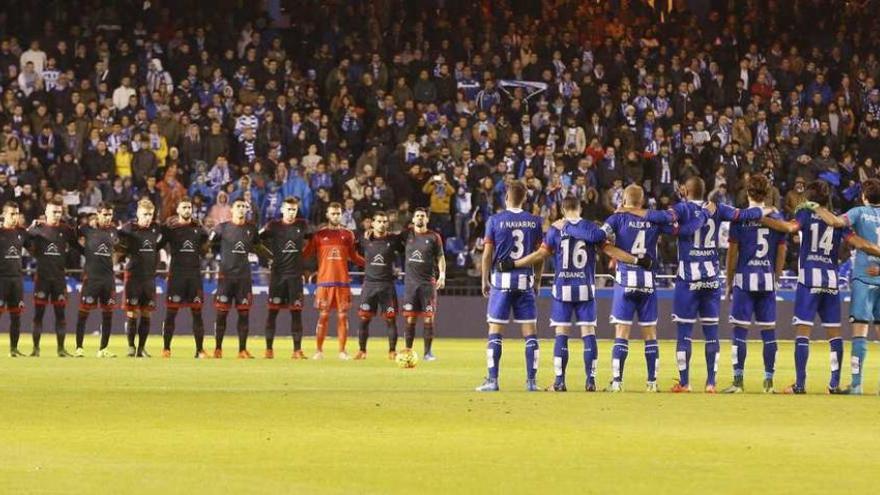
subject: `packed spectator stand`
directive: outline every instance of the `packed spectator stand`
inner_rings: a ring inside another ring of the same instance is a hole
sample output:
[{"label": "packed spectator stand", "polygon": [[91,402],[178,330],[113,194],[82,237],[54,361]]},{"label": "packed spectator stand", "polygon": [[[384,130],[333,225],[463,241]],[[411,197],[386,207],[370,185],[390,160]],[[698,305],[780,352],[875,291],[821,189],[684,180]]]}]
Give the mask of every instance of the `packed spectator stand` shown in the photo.
[{"label": "packed spectator stand", "polygon": [[[390,210],[393,229],[405,228],[415,207],[426,207],[461,275],[477,273],[484,219],[502,206],[507,182],[521,178],[529,189],[527,206],[550,221],[560,217],[559,206],[566,194],[580,197],[587,218],[600,222],[621,203],[623,187],[632,182],[646,187],[652,208],[678,201],[681,185],[689,176],[702,176],[714,202],[745,205],[744,176],[760,172],[772,178],[776,205],[789,216],[802,200],[804,183],[821,178],[834,185],[834,205],[842,209],[857,201],[859,181],[878,176],[880,152],[880,0],[799,0],[674,2],[612,1],[366,1],[49,1],[37,9],[28,1],[8,0],[0,10],[0,201],[18,201],[27,223],[39,217],[47,200],[62,197],[72,218],[82,219],[102,201],[113,203],[117,221],[131,219],[136,200],[146,196],[156,204],[160,221],[172,215],[179,198],[193,196],[197,217],[209,226],[229,219],[231,201],[242,196],[251,206],[251,220],[259,224],[277,216],[284,196],[301,197],[301,215],[319,225],[331,200],[344,204],[343,224],[362,232],[375,210]],[[660,250],[664,263],[676,260],[671,240]]]}]

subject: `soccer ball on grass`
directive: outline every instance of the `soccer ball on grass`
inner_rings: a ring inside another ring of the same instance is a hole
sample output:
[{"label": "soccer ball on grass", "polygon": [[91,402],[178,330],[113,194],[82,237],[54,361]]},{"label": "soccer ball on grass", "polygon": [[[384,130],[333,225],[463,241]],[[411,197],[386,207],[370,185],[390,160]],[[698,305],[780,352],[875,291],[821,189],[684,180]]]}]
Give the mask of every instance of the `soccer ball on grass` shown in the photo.
[{"label": "soccer ball on grass", "polygon": [[403,351],[398,353],[395,358],[397,365],[401,368],[414,368],[417,364],[419,360],[418,354],[414,351],[408,350],[410,351]]}]

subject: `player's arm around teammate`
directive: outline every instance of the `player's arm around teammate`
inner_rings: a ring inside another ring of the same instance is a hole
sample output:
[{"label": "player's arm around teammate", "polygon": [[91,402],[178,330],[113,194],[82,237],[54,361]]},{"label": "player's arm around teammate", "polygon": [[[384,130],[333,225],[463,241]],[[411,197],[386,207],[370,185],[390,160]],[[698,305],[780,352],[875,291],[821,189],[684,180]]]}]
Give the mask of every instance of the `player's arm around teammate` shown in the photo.
[{"label": "player's arm around teammate", "polygon": [[[607,391],[618,392],[623,391],[623,375],[625,362],[629,352],[629,338],[632,325],[637,315],[645,345],[645,354],[647,370],[646,391],[658,392],[656,373],[659,360],[659,348],[656,338],[657,304],[653,270],[633,265],[619,264],[617,268],[616,281],[613,299],[611,320],[615,327],[615,343],[612,349],[612,380]],[[656,211],[651,209],[643,218],[628,211],[642,208],[644,201],[644,191],[639,185],[629,185],[624,192],[623,211],[610,216],[603,227],[609,235],[613,233],[616,245],[634,254],[655,258],[658,239],[663,226],[675,223],[678,218],[673,210]]]},{"label": "player's arm around teammate", "polygon": [[538,367],[539,347],[535,326],[537,314],[534,286],[534,271],[531,267],[516,269],[508,274],[495,270],[495,262],[508,258],[517,260],[538,247],[541,241],[542,233],[541,229],[542,219],[522,210],[526,195],[526,187],[522,182],[510,181],[505,198],[507,209],[492,216],[487,220],[482,270],[483,293],[489,297],[487,308],[488,341],[486,354],[487,376],[483,383],[475,390],[483,392],[499,390],[498,380],[504,328],[511,320],[520,325],[525,342],[526,390],[537,391],[536,376]]}]

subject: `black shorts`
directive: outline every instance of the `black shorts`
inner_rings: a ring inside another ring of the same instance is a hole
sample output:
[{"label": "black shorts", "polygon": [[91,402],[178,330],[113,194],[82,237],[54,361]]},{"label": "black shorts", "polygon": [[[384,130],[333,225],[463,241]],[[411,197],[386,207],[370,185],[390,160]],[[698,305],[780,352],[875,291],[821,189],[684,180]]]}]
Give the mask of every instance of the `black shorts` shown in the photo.
[{"label": "black shorts", "polygon": [[23,291],[23,283],[22,278],[18,277],[14,278],[8,277],[0,278],[0,313],[4,312],[15,313],[20,313],[24,310]]},{"label": "black shorts", "polygon": [[65,277],[57,278],[48,278],[35,276],[34,285],[34,304],[37,306],[44,306],[48,305],[59,306],[66,306],[67,287]]},{"label": "black shorts", "polygon": [[156,283],[154,277],[146,278],[137,278],[126,275],[124,287],[124,311],[154,311],[156,307]]},{"label": "black shorts", "polygon": [[240,311],[244,311],[249,310],[252,304],[252,281],[250,277],[244,278],[228,278],[220,276],[217,283],[217,288],[214,295],[214,303],[217,310],[222,311],[228,311],[233,307]]},{"label": "black shorts", "polygon": [[406,284],[404,289],[403,314],[407,317],[419,316],[426,317],[433,317],[436,307],[436,293],[434,283],[428,283],[426,284]]},{"label": "black shorts", "polygon": [[111,311],[116,307],[115,292],[115,280],[111,279],[101,280],[103,279],[91,279],[87,278],[83,283],[81,293],[80,309],[88,311],[99,307],[105,311]]},{"label": "black shorts", "polygon": [[169,273],[166,285],[166,307],[171,309],[186,308],[200,309],[204,300],[202,280],[201,275],[197,273],[176,275]]},{"label": "black shorts", "polygon": [[292,311],[302,311],[303,305],[303,281],[301,275],[278,275],[272,274],[270,278],[268,300],[268,308],[273,310],[288,309]]},{"label": "black shorts", "polygon": [[393,319],[396,315],[398,307],[398,302],[395,284],[392,282],[383,283],[379,282],[368,282],[363,285],[361,295],[361,302],[358,313],[361,318],[370,318],[378,314],[383,314],[386,319]]}]

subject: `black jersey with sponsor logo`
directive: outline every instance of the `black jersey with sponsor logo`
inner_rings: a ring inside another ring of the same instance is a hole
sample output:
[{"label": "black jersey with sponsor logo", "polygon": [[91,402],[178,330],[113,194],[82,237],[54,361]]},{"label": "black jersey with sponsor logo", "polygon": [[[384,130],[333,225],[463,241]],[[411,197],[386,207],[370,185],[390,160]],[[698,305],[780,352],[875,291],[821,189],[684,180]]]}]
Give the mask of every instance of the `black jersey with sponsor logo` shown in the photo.
[{"label": "black jersey with sponsor logo", "polygon": [[124,225],[119,229],[120,243],[127,260],[125,268],[130,277],[139,279],[155,277],[158,263],[159,245],[162,239],[160,227],[154,224],[145,227],[141,227],[132,222]]},{"label": "black jersey with sponsor logo", "polygon": [[429,230],[423,233],[417,233],[411,229],[404,233],[405,245],[405,284],[425,284],[432,283],[436,275],[436,270],[438,259],[444,255],[442,243],[439,233]]},{"label": "black jersey with sponsor logo", "polygon": [[280,220],[272,220],[261,229],[259,234],[262,241],[273,254],[272,273],[278,275],[301,276],[303,272],[302,255],[306,242],[308,225],[303,219],[296,219],[293,223],[287,224]]},{"label": "black jersey with sponsor logo", "polygon": [[175,274],[185,274],[190,275],[200,273],[203,248],[208,238],[208,233],[200,224],[193,222],[183,224],[175,219],[162,226],[162,247],[166,248],[170,256],[170,273]]},{"label": "black jersey with sponsor logo", "polygon": [[119,242],[119,232],[113,227],[97,228],[85,226],[79,228],[79,236],[84,238],[85,242],[83,248],[85,258],[84,271],[84,277],[91,279],[105,281],[114,281],[113,258],[113,252]]},{"label": "black jersey with sponsor logo", "polygon": [[220,263],[220,276],[232,278],[250,278],[251,270],[249,262],[249,254],[255,252],[255,246],[260,243],[256,226],[250,223],[245,223],[241,225],[237,225],[231,222],[225,222],[216,226],[212,231],[210,237],[212,244],[219,245],[221,258]]},{"label": "black jersey with sponsor logo", "polygon": [[7,278],[22,278],[22,273],[21,258],[26,236],[26,230],[18,228],[5,229],[7,228],[0,228],[0,277]]},{"label": "black jersey with sponsor logo", "polygon": [[76,236],[72,228],[62,224],[52,226],[45,224],[33,224],[27,231],[26,246],[29,252],[37,260],[37,278],[45,280],[64,280],[68,252],[75,242]]},{"label": "black jersey with sponsor logo", "polygon": [[400,255],[404,251],[403,244],[402,235],[390,234],[380,237],[363,238],[360,242],[363,248],[363,254],[365,261],[365,282],[393,282],[395,278],[393,267]]}]

